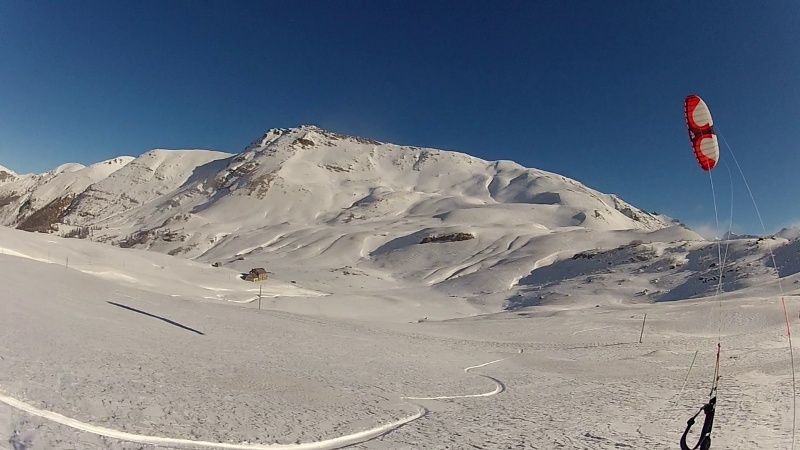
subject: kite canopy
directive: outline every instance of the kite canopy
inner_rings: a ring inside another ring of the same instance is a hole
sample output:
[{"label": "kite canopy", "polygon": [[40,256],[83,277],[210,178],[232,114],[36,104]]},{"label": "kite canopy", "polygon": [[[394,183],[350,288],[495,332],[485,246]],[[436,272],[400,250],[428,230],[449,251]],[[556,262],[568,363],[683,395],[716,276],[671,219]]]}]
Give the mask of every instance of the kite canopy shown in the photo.
[{"label": "kite canopy", "polygon": [[690,140],[696,157],[702,169],[706,171],[710,171],[716,166],[719,159],[719,146],[710,111],[705,102],[698,95],[688,95],[685,100],[685,116]]}]

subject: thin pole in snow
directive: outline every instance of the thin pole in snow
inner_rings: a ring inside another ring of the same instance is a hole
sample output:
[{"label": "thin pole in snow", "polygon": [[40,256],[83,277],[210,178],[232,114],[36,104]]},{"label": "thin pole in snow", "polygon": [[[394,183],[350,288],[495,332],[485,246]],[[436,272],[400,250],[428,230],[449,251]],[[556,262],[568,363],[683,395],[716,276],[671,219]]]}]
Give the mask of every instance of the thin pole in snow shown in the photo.
[{"label": "thin pole in snow", "polygon": [[642,343],[643,333],[644,333],[645,325],[647,315],[645,312],[643,319],[641,331],[639,341],[640,345]]},{"label": "thin pole in snow", "polygon": [[262,288],[261,284],[260,286],[259,284],[259,293],[258,302],[258,306],[259,312],[261,309],[262,289]]}]

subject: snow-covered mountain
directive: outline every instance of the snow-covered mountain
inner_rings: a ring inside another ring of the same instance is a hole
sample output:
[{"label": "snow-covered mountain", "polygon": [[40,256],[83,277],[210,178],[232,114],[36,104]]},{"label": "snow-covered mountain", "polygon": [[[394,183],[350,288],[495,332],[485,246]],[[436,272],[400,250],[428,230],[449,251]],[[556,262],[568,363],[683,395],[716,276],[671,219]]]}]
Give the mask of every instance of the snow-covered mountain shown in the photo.
[{"label": "snow-covered mountain", "polygon": [[[700,273],[708,279],[714,278],[704,263],[711,256],[710,243],[669,218],[644,212],[614,195],[603,194],[570,178],[504,161],[486,161],[457,152],[390,144],[334,133],[310,125],[297,128],[271,130],[238,154],[201,150],[153,150],[137,158],[122,157],[89,166],[67,164],[45,174],[17,176],[10,171],[0,187],[0,223],[28,230],[87,238],[120,246],[147,249],[243,270],[262,265],[285,279],[304,279],[307,287],[324,291],[333,277],[356,274],[369,281],[359,284],[361,291],[433,287],[443,295],[485,305],[521,307],[557,300],[571,304],[583,290],[596,298],[601,290],[583,288],[587,279],[614,279],[613,295],[663,300],[706,295],[714,283],[685,281]],[[731,248],[740,251],[756,239],[739,239]],[[752,252],[755,264],[767,272],[762,253]],[[608,276],[615,271],[640,274],[635,276]],[[740,288],[742,284],[726,283],[726,289]],[[574,298],[563,300],[565,290]]]},{"label": "snow-covered mountain", "polygon": [[[147,217],[148,211],[147,205],[154,202],[159,203],[172,200],[177,190],[191,179],[204,176],[203,167],[218,160],[230,157],[227,153],[203,150],[152,150],[129,162],[123,167],[91,185],[80,194],[65,212],[63,222],[85,226],[102,226],[109,223],[124,223],[125,219],[136,222],[132,225],[134,231],[152,224],[152,218]],[[119,216],[126,218],[120,221]]]},{"label": "snow-covered mountain", "polygon": [[16,226],[24,230],[45,232],[55,230],[51,226],[76,196],[86,190],[90,185],[104,179],[130,162],[133,158],[124,156],[87,166],[72,163],[62,165],[55,169],[45,173],[36,175],[17,175],[0,167],[0,176],[6,179],[0,186],[0,224]]},{"label": "snow-covered mountain", "polygon": [[152,212],[165,219],[179,215],[200,216],[205,222],[234,224],[238,229],[290,223],[294,224],[362,222],[385,218],[389,215],[432,216],[451,213],[461,209],[478,209],[500,205],[523,214],[532,225],[553,228],[576,226],[594,229],[658,229],[669,225],[659,218],[638,210],[615,196],[602,194],[564,177],[505,161],[489,162],[454,152],[384,144],[361,138],[338,135],[310,126],[285,130],[272,130],[239,155],[199,150],[154,150],[136,158],[123,157],[86,167],[69,163],[45,174],[16,177],[3,187],[4,202],[2,218],[5,225],[17,225],[27,217],[28,211],[36,211],[55,199],[69,195],[78,196],[54,227],[61,223],[138,229],[142,218],[148,217],[148,225],[153,223]]}]

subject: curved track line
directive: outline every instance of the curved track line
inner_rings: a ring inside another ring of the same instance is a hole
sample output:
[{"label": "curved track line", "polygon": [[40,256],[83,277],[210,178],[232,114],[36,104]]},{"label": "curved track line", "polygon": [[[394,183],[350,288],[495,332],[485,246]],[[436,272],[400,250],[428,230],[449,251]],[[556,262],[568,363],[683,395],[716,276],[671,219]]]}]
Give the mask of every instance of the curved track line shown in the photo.
[{"label": "curved track line", "polygon": [[327,440],[300,444],[283,444],[219,443],[193,440],[142,435],[125,432],[88,424],[51,411],[43,410],[8,396],[0,392],[0,402],[33,415],[82,431],[98,435],[130,442],[152,445],[165,445],[194,448],[208,448],[242,450],[319,450],[336,449],[370,440],[385,434],[422,417],[427,413],[427,409],[416,405],[418,409],[417,413],[387,424],[363,431]]},{"label": "curved track line", "polygon": [[[419,409],[416,413],[387,424],[363,431],[327,440],[298,444],[288,444],[218,443],[206,441],[143,435],[126,432],[89,424],[51,411],[41,409],[6,395],[0,390],[0,402],[27,413],[78,430],[110,438],[131,442],[150,445],[167,445],[175,447],[194,448],[210,448],[236,450],[322,450],[337,449],[374,439],[397,429],[426,415],[428,411],[425,407],[409,402]],[[505,390],[505,385],[497,379],[487,375],[477,374],[495,383],[495,389],[489,392],[477,394],[429,397],[400,397],[404,400],[437,400],[486,397],[497,395]],[[508,358],[504,358],[465,368],[463,372],[468,373],[472,370],[507,360]]]},{"label": "curved track line", "polygon": [[[409,400],[443,400],[447,399],[470,398],[488,397],[496,395],[504,391],[505,389],[505,385],[497,379],[487,375],[477,374],[477,375],[490,380],[495,383],[495,389],[489,392],[476,394],[457,395],[447,396],[425,397],[401,397],[402,399]],[[465,368],[463,372],[468,373],[473,369],[483,367],[503,361],[509,358],[505,358]]]}]

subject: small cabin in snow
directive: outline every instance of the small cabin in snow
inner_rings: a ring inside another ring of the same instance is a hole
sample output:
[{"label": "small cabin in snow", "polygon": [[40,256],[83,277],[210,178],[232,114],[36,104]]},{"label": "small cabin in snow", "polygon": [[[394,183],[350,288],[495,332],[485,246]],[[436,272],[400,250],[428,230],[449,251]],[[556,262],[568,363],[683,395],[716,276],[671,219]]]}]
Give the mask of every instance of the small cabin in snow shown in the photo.
[{"label": "small cabin in snow", "polygon": [[268,277],[267,272],[264,268],[253,268],[249,273],[245,275],[245,281],[257,282],[260,281],[266,281]]}]

